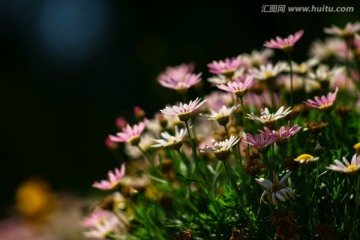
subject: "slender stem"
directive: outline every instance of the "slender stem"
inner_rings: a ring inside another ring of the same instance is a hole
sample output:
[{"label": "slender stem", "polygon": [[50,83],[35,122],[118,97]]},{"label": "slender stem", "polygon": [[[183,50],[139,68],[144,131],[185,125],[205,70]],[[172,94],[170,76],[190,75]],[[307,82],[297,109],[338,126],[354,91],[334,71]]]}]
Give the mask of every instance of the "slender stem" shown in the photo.
[{"label": "slender stem", "polygon": [[151,166],[158,175],[158,176],[162,176],[163,175],[159,169],[157,168],[156,168],[153,158],[149,157],[147,153],[138,145],[137,146],[137,147],[139,150],[143,155],[147,162],[150,163]]},{"label": "slender stem", "polygon": [[242,110],[242,115],[243,125],[243,129],[245,129],[245,110],[243,101],[243,97],[240,97],[240,99]]},{"label": "slender stem", "polygon": [[223,160],[224,165],[226,170],[231,183],[235,191],[238,196],[240,202],[242,202],[241,198],[242,198],[241,192],[240,191],[237,186],[236,181],[234,180],[232,171],[230,165],[229,167],[229,163],[225,160]]},{"label": "slender stem", "polygon": [[293,75],[292,64],[291,53],[289,53],[288,56],[288,62],[290,70],[290,105],[292,108],[293,104]]},{"label": "slender stem", "polygon": [[228,138],[230,137],[228,129],[226,125],[227,124],[222,125],[224,126],[225,131]]},{"label": "slender stem", "polygon": [[192,149],[194,160],[196,167],[198,170],[200,174],[203,179],[204,182],[206,182],[206,178],[202,168],[200,167],[197,154],[196,148],[195,144],[191,135],[191,132],[189,126],[188,121],[185,121],[185,125],[187,130],[190,142]]}]

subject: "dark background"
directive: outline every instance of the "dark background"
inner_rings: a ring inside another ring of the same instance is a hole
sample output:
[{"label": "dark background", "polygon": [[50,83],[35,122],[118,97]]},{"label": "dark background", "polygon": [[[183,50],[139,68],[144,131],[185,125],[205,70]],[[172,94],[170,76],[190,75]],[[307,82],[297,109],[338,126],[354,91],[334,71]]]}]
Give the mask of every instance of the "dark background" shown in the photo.
[{"label": "dark background", "polygon": [[[355,12],[348,13],[261,13],[262,2],[256,1],[249,6],[242,1],[135,1],[79,0],[1,0],[0,6],[0,206],[4,207],[12,203],[14,191],[19,184],[30,177],[38,176],[48,181],[55,190],[67,190],[83,193],[89,190],[93,181],[104,177],[108,169],[117,164],[103,143],[107,135],[116,131],[114,123],[116,117],[120,115],[127,116],[131,122],[133,105],[140,105],[150,117],[167,103],[174,103],[178,96],[171,90],[165,89],[156,83],[156,77],[165,67],[187,62],[196,62],[196,72],[203,72],[203,79],[209,77],[206,66],[210,61],[222,59],[261,48],[264,41],[279,35],[284,37],[301,29],[305,30],[304,36],[296,45],[295,60],[301,61],[306,59],[309,45],[314,39],[326,37],[322,29],[333,24],[343,26],[347,22],[360,20],[357,1],[314,1],[309,4],[292,1],[284,4],[295,6],[317,5],[342,6],[355,6]],[[281,4],[281,1],[273,0],[266,4]],[[276,52],[276,57],[283,58],[282,53]]]}]

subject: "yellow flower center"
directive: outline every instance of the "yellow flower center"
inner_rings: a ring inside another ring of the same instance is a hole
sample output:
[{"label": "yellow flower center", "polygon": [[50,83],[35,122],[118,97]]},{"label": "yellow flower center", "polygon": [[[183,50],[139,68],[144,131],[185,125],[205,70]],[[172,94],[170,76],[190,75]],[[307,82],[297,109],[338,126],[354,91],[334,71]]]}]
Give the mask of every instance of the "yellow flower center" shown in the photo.
[{"label": "yellow flower center", "polygon": [[346,167],[348,168],[348,169],[352,171],[355,171],[357,167],[356,165],[350,165]]},{"label": "yellow flower center", "polygon": [[299,161],[302,160],[306,160],[304,161],[310,160],[314,158],[312,155],[308,154],[302,154],[296,158],[295,159],[295,160]]},{"label": "yellow flower center", "polygon": [[269,71],[265,71],[264,74],[266,78],[269,78],[273,76],[273,74]]}]

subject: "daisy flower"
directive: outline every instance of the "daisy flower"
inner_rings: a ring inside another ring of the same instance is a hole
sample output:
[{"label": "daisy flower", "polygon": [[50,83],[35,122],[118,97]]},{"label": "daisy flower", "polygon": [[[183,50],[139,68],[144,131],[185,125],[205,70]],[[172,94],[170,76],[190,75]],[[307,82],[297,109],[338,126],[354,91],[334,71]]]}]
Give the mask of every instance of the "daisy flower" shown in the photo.
[{"label": "daisy flower", "polygon": [[276,37],[276,39],[271,39],[271,40],[264,43],[264,46],[269,48],[280,49],[287,53],[291,51],[296,42],[301,38],[304,32],[305,31],[301,30],[292,35],[290,35],[286,38],[285,38]]},{"label": "daisy flower", "polygon": [[309,72],[308,74],[309,78],[316,80],[320,83],[323,88],[327,88],[330,84],[331,80],[335,77],[337,77],[344,72],[344,68],[342,67],[335,67],[332,69],[330,69],[328,65],[322,65],[319,65],[315,72]]},{"label": "daisy flower", "polygon": [[244,63],[250,67],[257,67],[261,65],[267,64],[269,62],[269,58],[270,58],[273,56],[274,52],[272,49],[263,49],[262,51],[252,50],[251,54],[244,54],[243,57]]},{"label": "daisy flower", "polygon": [[183,129],[182,129],[179,131],[178,127],[175,127],[175,136],[170,135],[168,132],[163,132],[160,134],[163,139],[153,139],[154,143],[155,142],[157,143],[151,146],[156,148],[160,147],[169,147],[175,149],[179,149],[182,145],[182,141],[185,135],[186,135],[186,131]]},{"label": "daisy flower", "polygon": [[300,155],[296,158],[294,159],[295,161],[300,163],[303,164],[308,164],[312,162],[318,161],[319,159],[319,157],[315,157],[309,154],[302,154]]},{"label": "daisy flower", "polygon": [[97,210],[93,212],[88,216],[87,216],[82,220],[81,224],[83,227],[90,228],[95,227],[99,224],[100,224],[113,215],[113,213],[109,211],[103,210]]},{"label": "daisy flower", "polygon": [[320,97],[316,96],[313,101],[310,99],[306,101],[304,101],[305,104],[311,107],[326,110],[324,111],[329,110],[331,109],[333,104],[336,99],[336,98],[338,91],[338,87],[336,87],[336,89],[334,93],[329,92],[327,96],[324,96],[324,95]]},{"label": "daisy flower", "polygon": [[251,70],[251,73],[254,74],[255,78],[256,79],[262,81],[268,81],[273,79],[286,69],[286,64],[283,62],[279,62],[275,65],[274,65],[270,63],[266,65],[261,65],[258,70],[255,68]]},{"label": "daisy flower", "polygon": [[262,152],[263,151],[269,146],[273,144],[277,141],[277,137],[270,129],[270,132],[260,132],[259,134],[255,134],[254,136],[249,133],[246,134],[246,139],[243,141],[250,145],[253,146],[258,149],[258,151]]},{"label": "daisy flower", "polygon": [[194,101],[190,101],[188,104],[180,103],[180,105],[178,106],[167,107],[161,111],[164,115],[171,116],[177,116],[180,120],[185,122],[186,121],[190,119],[194,112],[202,106],[206,101],[206,99],[202,101],[201,100],[200,98],[196,98]]},{"label": "daisy flower", "polygon": [[287,126],[281,126],[279,130],[274,132],[277,136],[277,143],[280,144],[284,143],[298,132],[301,128],[299,125],[295,124],[294,126],[290,127],[290,121],[289,121]]},{"label": "daisy flower", "polygon": [[159,83],[163,86],[167,88],[173,89],[179,91],[177,92],[185,93],[191,86],[195,85],[201,81],[201,73],[197,74],[187,73],[183,76],[175,76],[177,77],[171,76],[165,76],[160,79],[159,78]]},{"label": "daisy flower", "polygon": [[[287,186],[286,186],[285,182],[289,176],[290,176],[291,172],[287,172],[280,180],[279,182],[278,177],[274,172],[273,175],[273,181],[267,180],[269,179],[259,178],[254,179],[262,186],[266,188],[266,189],[262,194],[260,200],[260,202],[269,203],[278,206],[278,204],[277,199],[281,201],[284,201],[290,198],[294,198],[295,196],[293,191],[291,187]],[[267,200],[266,202],[265,198],[266,196]]]},{"label": "daisy flower", "polygon": [[192,64],[182,64],[180,65],[171,67],[167,67],[165,71],[160,74],[157,78],[158,82],[162,82],[164,79],[169,78],[179,79],[183,78],[186,74],[190,74],[193,73],[194,69],[194,65]]},{"label": "daisy flower", "polygon": [[234,93],[235,94],[239,97],[243,97],[247,91],[253,84],[254,75],[253,77],[253,75],[248,77],[243,81],[240,81],[240,79],[236,79],[235,81],[230,81],[226,84],[216,86],[218,87],[218,88],[225,91]]},{"label": "daisy flower", "polygon": [[225,141],[216,142],[216,140],[212,139],[212,146],[205,145],[204,147],[199,147],[199,149],[201,152],[210,153],[214,153],[217,159],[221,160],[225,160],[230,154],[230,149],[240,141],[240,137],[236,137],[232,135],[229,139],[223,140]]},{"label": "daisy flower", "polygon": [[123,163],[121,166],[121,169],[114,169],[114,171],[109,170],[111,171],[108,172],[108,180],[103,180],[99,182],[95,182],[93,185],[93,187],[103,190],[108,190],[116,188],[119,184],[121,180],[125,175],[125,166]]},{"label": "daisy flower", "polygon": [[347,23],[345,27],[343,29],[333,25],[331,28],[325,28],[324,31],[325,33],[342,37],[348,37],[352,36],[360,30],[360,22],[357,22],[353,23]]},{"label": "daisy flower", "polygon": [[233,106],[229,108],[224,105],[223,104],[222,108],[217,111],[210,109],[210,114],[204,114],[205,117],[210,120],[216,120],[221,125],[225,125],[228,123],[230,116],[234,111],[238,109],[238,106]]},{"label": "daisy flower", "polygon": [[210,63],[207,65],[209,69],[210,73],[217,74],[217,75],[221,74],[231,79],[233,76],[236,70],[238,70],[244,63],[241,57],[239,55],[238,57],[230,58],[226,58],[223,62],[223,60],[218,61],[214,61],[211,63]]},{"label": "daisy flower", "polygon": [[[315,58],[311,58],[306,61],[299,64],[294,62],[292,62],[292,69],[293,73],[300,75],[304,75],[310,71],[312,67],[317,66],[315,65],[319,64],[320,60]],[[286,71],[289,72],[290,70],[289,66],[286,66]]]},{"label": "daisy flower", "polygon": [[282,118],[286,116],[292,112],[291,108],[290,107],[284,110],[284,106],[281,106],[276,113],[270,113],[267,107],[265,110],[261,110],[261,114],[260,117],[257,116],[252,113],[251,114],[247,114],[247,118],[252,120],[260,122],[264,124],[268,127],[272,129],[274,126],[277,120]]},{"label": "daisy flower", "polygon": [[321,60],[325,60],[329,59],[333,57],[339,60],[345,60],[347,56],[348,52],[348,50],[346,44],[344,40],[340,38],[328,38],[323,42],[318,40],[313,43],[310,47],[310,54],[308,54],[312,57],[315,57]]},{"label": "daisy flower", "polygon": [[343,164],[341,161],[337,160],[335,160],[335,164],[332,164],[328,167],[326,168],[334,171],[343,172],[349,174],[359,171],[360,167],[360,155],[354,154],[352,158],[350,164],[349,161],[344,157],[342,158],[343,162]]},{"label": "daisy flower", "polygon": [[87,231],[84,234],[85,237],[99,239],[104,239],[110,234],[119,232],[118,231],[120,221],[114,214],[110,214],[107,218],[102,219],[102,221],[98,223]]},{"label": "daisy flower", "polygon": [[141,122],[132,126],[128,125],[124,128],[123,127],[122,132],[117,133],[116,136],[112,135],[109,135],[110,140],[116,142],[128,142],[132,144],[133,145],[138,145],[140,141],[140,137],[144,130],[148,122],[148,121],[146,118]]}]

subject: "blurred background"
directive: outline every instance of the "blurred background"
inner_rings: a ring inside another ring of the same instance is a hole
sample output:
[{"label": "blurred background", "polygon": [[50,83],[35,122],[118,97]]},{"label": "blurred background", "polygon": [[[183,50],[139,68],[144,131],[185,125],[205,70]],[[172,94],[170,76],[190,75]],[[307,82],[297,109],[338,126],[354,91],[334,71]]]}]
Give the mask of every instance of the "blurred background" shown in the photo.
[{"label": "blurred background", "polygon": [[[0,5],[0,180],[0,218],[9,214],[8,207],[13,205],[15,191],[23,182],[33,178],[41,178],[55,191],[63,191],[86,195],[94,181],[104,178],[108,170],[118,164],[103,143],[108,134],[116,132],[115,119],[119,116],[124,116],[133,124],[133,106],[137,105],[144,109],[149,117],[168,103],[173,103],[179,99],[176,92],[161,87],[156,81],[156,76],[168,66],[191,62],[196,64],[196,72],[203,72],[203,80],[211,76],[207,71],[206,63],[262,48],[263,42],[278,35],[284,37],[301,29],[305,30],[304,36],[296,45],[294,57],[295,61],[306,60],[309,45],[314,39],[324,39],[323,28],[334,24],[343,27],[346,22],[359,20],[359,4],[354,1],[314,1],[308,5],[353,6],[355,11],[351,13],[261,13],[263,2],[257,1],[246,7],[241,1],[216,1],[212,2],[178,1],[44,0],[1,0]],[[308,6],[303,3],[291,1],[292,6]],[[283,54],[276,51],[276,57],[285,58]],[[274,0],[270,4],[283,4]]]}]

